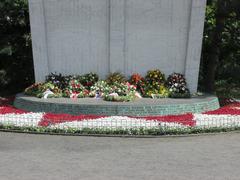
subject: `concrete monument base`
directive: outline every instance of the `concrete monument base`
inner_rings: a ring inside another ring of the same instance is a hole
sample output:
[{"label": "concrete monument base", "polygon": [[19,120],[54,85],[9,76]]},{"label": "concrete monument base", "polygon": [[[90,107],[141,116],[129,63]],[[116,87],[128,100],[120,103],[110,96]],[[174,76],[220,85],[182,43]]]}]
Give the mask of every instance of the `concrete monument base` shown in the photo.
[{"label": "concrete monument base", "polygon": [[35,73],[36,81],[43,81],[47,75],[53,72],[57,72],[65,74],[82,74],[92,72],[98,73],[103,79],[108,73],[118,71],[123,73],[128,76],[135,73],[145,74],[147,70],[158,68],[167,75],[176,72],[185,74],[189,87],[192,92],[196,92],[197,88],[204,22],[205,12],[206,0],[29,0],[31,26]]},{"label": "concrete monument base", "polygon": [[14,103],[15,107],[33,112],[42,112],[63,113],[76,115],[83,114],[99,115],[118,116],[144,116],[167,115],[177,114],[192,113],[200,113],[212,110],[215,110],[219,108],[219,102],[217,97],[213,96],[205,96],[188,99],[172,99],[168,98],[162,99],[153,99],[145,98],[136,100],[132,102],[108,102],[101,99],[87,98],[73,100],[68,98],[44,99],[38,99],[40,98],[26,96],[22,94],[18,94],[16,98]]}]

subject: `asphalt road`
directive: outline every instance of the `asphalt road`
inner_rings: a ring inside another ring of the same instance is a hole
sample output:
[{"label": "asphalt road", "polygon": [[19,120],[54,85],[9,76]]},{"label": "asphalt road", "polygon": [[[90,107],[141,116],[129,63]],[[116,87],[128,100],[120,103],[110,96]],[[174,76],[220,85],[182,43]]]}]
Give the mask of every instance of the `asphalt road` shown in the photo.
[{"label": "asphalt road", "polygon": [[145,139],[123,138],[107,138],[85,137],[68,137],[56,136],[34,135],[6,133],[0,133],[0,180],[59,180],[64,179],[75,180],[121,180],[125,179],[134,180],[159,180],[164,179],[180,180],[178,179],[186,180],[190,179],[197,180],[219,180],[223,179],[236,180],[240,180],[240,134],[230,134],[210,136],[205,136],[181,138],[163,138]]}]

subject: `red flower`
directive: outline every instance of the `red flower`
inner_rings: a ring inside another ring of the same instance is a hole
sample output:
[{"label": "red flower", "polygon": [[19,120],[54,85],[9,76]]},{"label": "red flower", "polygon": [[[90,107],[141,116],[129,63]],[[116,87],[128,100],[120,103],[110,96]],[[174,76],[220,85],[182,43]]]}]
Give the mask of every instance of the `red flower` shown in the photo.
[{"label": "red flower", "polygon": [[93,85],[93,83],[91,82],[87,82],[86,85],[87,86],[89,87]]},{"label": "red flower", "polygon": [[41,126],[47,127],[47,126],[56,124],[60,123],[69,122],[77,121],[90,120],[97,119],[102,117],[106,117],[105,116],[89,115],[78,115],[78,116],[66,114],[58,114],[48,113],[44,115],[42,119],[39,123],[38,125]]},{"label": "red flower", "polygon": [[84,91],[84,95],[88,95],[90,92],[89,91],[85,89]]},{"label": "red flower", "polygon": [[136,84],[143,80],[143,77],[139,74],[133,74],[131,77],[131,83]]},{"label": "red flower", "polygon": [[229,105],[223,107],[219,109],[213,111],[209,111],[203,114],[214,115],[240,115],[240,103],[236,102],[237,103],[233,103]]}]

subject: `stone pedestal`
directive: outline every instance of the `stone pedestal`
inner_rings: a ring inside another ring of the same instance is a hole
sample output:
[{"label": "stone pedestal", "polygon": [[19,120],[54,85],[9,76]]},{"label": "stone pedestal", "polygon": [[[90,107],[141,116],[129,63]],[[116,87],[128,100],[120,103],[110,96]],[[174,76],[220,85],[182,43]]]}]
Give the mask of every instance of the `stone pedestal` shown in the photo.
[{"label": "stone pedestal", "polygon": [[197,90],[198,78],[201,50],[206,0],[29,0],[34,61],[36,81],[43,81],[46,75],[52,72],[60,72],[64,74],[81,74],[91,72],[96,72],[103,78],[110,72],[118,71],[123,73],[128,76],[137,72],[144,75],[148,70],[157,68],[161,70],[167,75],[175,72],[179,72],[185,74],[190,89],[193,93]]}]

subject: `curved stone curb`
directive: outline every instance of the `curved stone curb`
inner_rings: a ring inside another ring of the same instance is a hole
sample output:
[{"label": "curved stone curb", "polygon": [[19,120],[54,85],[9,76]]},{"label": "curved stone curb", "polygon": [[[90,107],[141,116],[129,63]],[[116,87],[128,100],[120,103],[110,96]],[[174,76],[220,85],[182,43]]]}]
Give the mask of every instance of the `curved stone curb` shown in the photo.
[{"label": "curved stone curb", "polygon": [[80,134],[62,133],[52,133],[36,132],[15,130],[0,129],[0,132],[16,133],[23,134],[32,134],[39,135],[62,136],[72,136],[87,137],[112,138],[151,138],[184,138],[191,137],[208,136],[212,136],[230,134],[235,134],[240,133],[240,130],[235,130],[226,132],[222,132],[204,133],[193,134],[173,135],[116,135],[98,134]]},{"label": "curved stone curb", "polygon": [[186,99],[172,99],[168,98],[160,99],[151,99],[147,98],[139,99],[135,101],[131,102],[107,102],[100,99],[87,98],[74,100],[67,98],[41,99],[33,97],[26,96],[22,94],[18,94],[14,102],[14,106],[18,108],[33,112],[42,112],[63,113],[76,115],[83,114],[114,116],[145,116],[168,115],[172,115],[188,113],[200,113],[217,109],[220,108],[218,98],[210,95],[196,98]]}]

